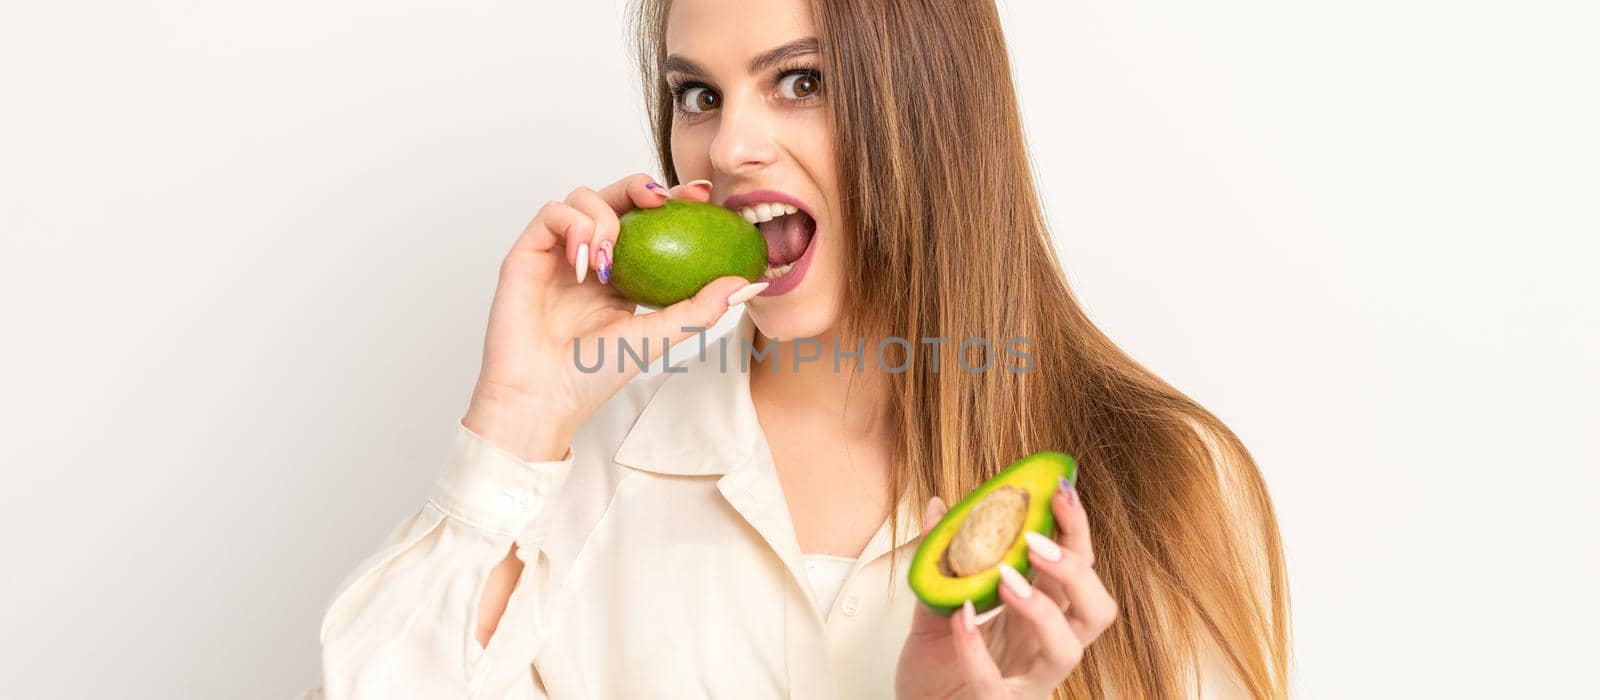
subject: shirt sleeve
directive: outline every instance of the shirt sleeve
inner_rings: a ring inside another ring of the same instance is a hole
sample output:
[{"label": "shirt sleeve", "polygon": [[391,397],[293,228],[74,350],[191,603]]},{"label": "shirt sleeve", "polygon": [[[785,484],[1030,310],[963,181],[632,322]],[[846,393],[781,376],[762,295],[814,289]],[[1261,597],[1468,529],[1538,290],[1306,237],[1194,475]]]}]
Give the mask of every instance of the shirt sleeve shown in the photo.
[{"label": "shirt sleeve", "polygon": [[[546,698],[531,666],[548,622],[549,563],[529,527],[561,485],[574,462],[571,452],[561,461],[525,462],[458,423],[452,447],[426,502],[390,533],[378,550],[355,568],[339,585],[323,619],[320,633],[322,673],[317,685],[302,697],[317,700],[412,697]],[[475,636],[478,602],[490,571],[503,559],[514,541],[525,566],[486,650]]]}]

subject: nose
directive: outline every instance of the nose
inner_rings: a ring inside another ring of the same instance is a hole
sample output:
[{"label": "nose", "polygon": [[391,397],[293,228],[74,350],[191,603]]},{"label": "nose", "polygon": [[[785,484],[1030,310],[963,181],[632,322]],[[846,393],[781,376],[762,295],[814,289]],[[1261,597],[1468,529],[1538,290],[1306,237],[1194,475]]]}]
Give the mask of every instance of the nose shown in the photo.
[{"label": "nose", "polygon": [[725,103],[720,110],[718,129],[712,143],[710,156],[713,167],[723,173],[735,176],[756,171],[773,163],[778,156],[779,149],[775,139],[776,121],[758,101],[744,100],[737,104]]}]

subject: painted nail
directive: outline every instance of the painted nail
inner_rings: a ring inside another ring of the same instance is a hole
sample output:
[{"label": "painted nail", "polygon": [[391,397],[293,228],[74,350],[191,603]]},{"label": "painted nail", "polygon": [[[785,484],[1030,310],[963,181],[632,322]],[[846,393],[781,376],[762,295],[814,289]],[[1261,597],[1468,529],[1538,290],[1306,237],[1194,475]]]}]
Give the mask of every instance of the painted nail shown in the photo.
[{"label": "painted nail", "polygon": [[1074,483],[1068,480],[1065,476],[1059,477],[1060,490],[1064,495],[1069,506],[1077,506],[1078,498]]},{"label": "painted nail", "polygon": [[668,189],[658,183],[651,181],[644,186],[648,189],[664,196],[669,196]]},{"label": "painted nail", "polygon": [[579,245],[576,257],[575,271],[576,281],[580,284],[585,281],[589,265],[589,250],[587,242]]},{"label": "painted nail", "polygon": [[609,241],[604,241],[600,245],[597,255],[598,261],[597,272],[599,280],[602,284],[609,284],[611,266],[609,249],[611,245]]},{"label": "painted nail", "polygon": [[727,303],[730,307],[744,302],[760,293],[770,284],[766,282],[758,282],[747,285],[732,294],[727,298]]},{"label": "painted nail", "polygon": [[1004,585],[1012,591],[1017,597],[1025,599],[1032,595],[1032,588],[1024,576],[1009,564],[1002,562],[998,567],[1001,580]]},{"label": "painted nail", "polygon": [[1050,539],[1036,532],[1027,531],[1024,535],[1030,549],[1047,561],[1058,561],[1061,556],[1060,546]]},{"label": "painted nail", "polygon": [[962,622],[965,629],[968,633],[976,631],[975,613],[975,609],[971,601],[968,600],[963,602],[962,611]]}]

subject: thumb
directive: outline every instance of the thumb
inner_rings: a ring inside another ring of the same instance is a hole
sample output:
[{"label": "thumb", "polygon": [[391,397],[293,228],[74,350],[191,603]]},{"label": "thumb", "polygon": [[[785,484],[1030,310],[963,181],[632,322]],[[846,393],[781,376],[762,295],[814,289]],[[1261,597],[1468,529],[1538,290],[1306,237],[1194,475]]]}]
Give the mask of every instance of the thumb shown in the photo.
[{"label": "thumb", "polygon": [[[947,636],[950,632],[949,619],[936,613],[919,601],[915,606],[910,634],[912,638]],[[926,533],[941,519],[948,509],[942,499],[934,495],[926,504],[922,516],[922,532]]]},{"label": "thumb", "polygon": [[[910,629],[908,633],[908,641],[949,636],[951,632],[951,622],[948,616],[941,616],[919,600],[914,602],[914,610]],[[953,614],[960,615],[961,611],[957,609]]]},{"label": "thumb", "polygon": [[922,528],[923,532],[928,531],[944,516],[948,508],[939,496],[933,496],[926,505],[924,510]]},{"label": "thumb", "polygon": [[[730,307],[729,300],[740,304],[766,287],[766,282],[751,283],[739,276],[725,276],[714,280],[703,287],[692,297],[647,314],[634,317],[633,332],[651,339],[667,338],[673,346],[713,326]],[[654,363],[665,350],[666,346],[657,347],[653,342],[649,347],[648,363]]]}]

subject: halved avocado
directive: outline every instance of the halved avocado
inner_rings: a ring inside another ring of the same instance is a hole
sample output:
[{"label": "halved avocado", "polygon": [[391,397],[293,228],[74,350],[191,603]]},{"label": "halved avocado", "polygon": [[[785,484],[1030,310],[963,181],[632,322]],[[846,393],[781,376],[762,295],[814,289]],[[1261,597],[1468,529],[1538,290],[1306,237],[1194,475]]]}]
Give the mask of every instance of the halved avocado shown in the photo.
[{"label": "halved avocado", "polygon": [[1014,462],[955,505],[925,535],[910,564],[908,577],[911,589],[932,610],[947,617],[970,599],[979,613],[1000,605],[998,563],[1006,562],[1025,575],[1030,572],[1024,531],[1032,531],[1054,538],[1057,528],[1050,503],[1062,477],[1075,484],[1077,467],[1074,457],[1057,451],[1041,451]]}]

